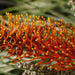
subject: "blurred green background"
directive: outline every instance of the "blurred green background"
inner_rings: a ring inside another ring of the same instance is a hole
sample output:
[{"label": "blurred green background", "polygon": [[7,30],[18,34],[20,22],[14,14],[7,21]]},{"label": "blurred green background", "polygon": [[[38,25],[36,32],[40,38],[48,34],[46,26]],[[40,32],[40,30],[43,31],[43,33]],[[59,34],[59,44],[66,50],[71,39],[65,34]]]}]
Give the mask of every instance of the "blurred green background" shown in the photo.
[{"label": "blurred green background", "polygon": [[70,22],[68,23],[72,22],[70,23],[75,24],[74,20],[75,22],[75,16],[74,15],[75,11],[71,11],[70,8],[73,6],[69,5],[68,4],[69,0],[0,0],[0,14],[4,16],[5,14],[5,12],[10,12],[14,14],[24,14],[24,16],[27,12],[29,15],[33,15],[34,14],[38,16],[39,15],[40,16],[44,16],[45,18],[50,17],[56,19],[54,20],[59,19],[60,19],[60,18],[64,20],[66,22]]},{"label": "blurred green background", "polygon": [[[46,18],[48,17],[53,18],[56,20],[58,19],[62,19],[66,22],[71,23],[74,25],[75,25],[75,16],[74,15],[75,11],[71,11],[70,8],[73,6],[69,5],[68,4],[69,0],[0,0],[0,15],[1,15],[5,18],[6,22],[7,20],[5,13],[8,12],[15,14],[13,15],[20,14],[24,14],[25,15],[27,13],[32,16],[32,15],[43,16]],[[9,60],[11,59],[6,58],[8,59],[2,59],[4,60],[0,59],[0,75],[21,75],[21,73],[24,72],[20,69],[16,69],[16,66],[14,65],[9,64]],[[3,52],[1,53],[0,54],[0,58],[6,54],[7,53]]]}]

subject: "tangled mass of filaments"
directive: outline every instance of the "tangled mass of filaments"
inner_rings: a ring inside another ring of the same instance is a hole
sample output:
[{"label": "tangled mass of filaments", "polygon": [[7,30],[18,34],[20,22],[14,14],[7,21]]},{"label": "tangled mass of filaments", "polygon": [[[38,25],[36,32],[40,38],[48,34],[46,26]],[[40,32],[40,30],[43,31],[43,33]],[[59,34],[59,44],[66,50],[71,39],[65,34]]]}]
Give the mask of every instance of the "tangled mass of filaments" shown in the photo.
[{"label": "tangled mass of filaments", "polygon": [[[42,65],[44,64],[48,67],[53,68],[56,70],[61,71],[65,71],[75,69],[75,27],[70,23],[71,24],[65,23],[64,22],[64,21],[60,19],[57,21],[53,20],[55,19],[48,18],[47,20],[42,16],[43,17],[33,15],[33,17],[29,16],[28,15],[27,13],[25,18],[24,15],[17,15],[15,16],[10,13],[6,13],[6,14],[8,17],[8,24],[5,25],[4,17],[0,16],[1,20],[0,29],[0,48],[1,52],[6,50],[6,48],[8,48],[7,51],[8,55],[2,58],[14,57],[15,55],[16,57],[10,61],[13,63],[15,63],[20,61],[23,62],[34,61],[32,60],[40,59],[41,61],[35,64],[38,65]],[[27,60],[23,58],[32,58],[29,60]],[[53,63],[53,64],[51,64],[49,63]],[[47,64],[49,64],[50,65],[46,65]],[[52,62],[56,62],[54,63]]]}]

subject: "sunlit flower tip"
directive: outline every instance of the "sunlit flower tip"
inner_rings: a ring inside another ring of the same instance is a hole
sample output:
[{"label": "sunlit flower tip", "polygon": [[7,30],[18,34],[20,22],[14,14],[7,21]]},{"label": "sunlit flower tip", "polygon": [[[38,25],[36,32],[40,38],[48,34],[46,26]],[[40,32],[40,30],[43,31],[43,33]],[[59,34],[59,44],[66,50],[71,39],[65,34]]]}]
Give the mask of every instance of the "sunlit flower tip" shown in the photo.
[{"label": "sunlit flower tip", "polygon": [[39,64],[37,63],[34,65],[37,66]]},{"label": "sunlit flower tip", "polygon": [[58,70],[58,68],[55,68],[55,70]]},{"label": "sunlit flower tip", "polygon": [[34,58],[39,58],[37,56]]},{"label": "sunlit flower tip", "polygon": [[75,64],[75,62],[72,63]]},{"label": "sunlit flower tip", "polygon": [[20,59],[22,58],[18,57],[19,60],[22,60]]},{"label": "sunlit flower tip", "polygon": [[65,68],[68,68],[70,66],[65,66]]},{"label": "sunlit flower tip", "polygon": [[53,59],[50,60],[53,61]]},{"label": "sunlit flower tip", "polygon": [[9,60],[12,62],[14,60]]},{"label": "sunlit flower tip", "polygon": [[50,68],[53,68],[51,65]]},{"label": "sunlit flower tip", "polygon": [[4,59],[4,57],[1,57],[1,59]]},{"label": "sunlit flower tip", "polygon": [[23,62],[23,60],[20,61]]},{"label": "sunlit flower tip", "polygon": [[9,51],[5,52],[8,53],[8,52]]},{"label": "sunlit flower tip", "polygon": [[55,51],[56,54],[59,52]]},{"label": "sunlit flower tip", "polygon": [[14,63],[9,63],[12,64]]},{"label": "sunlit flower tip", "polygon": [[43,67],[38,68],[41,69],[43,69]]}]

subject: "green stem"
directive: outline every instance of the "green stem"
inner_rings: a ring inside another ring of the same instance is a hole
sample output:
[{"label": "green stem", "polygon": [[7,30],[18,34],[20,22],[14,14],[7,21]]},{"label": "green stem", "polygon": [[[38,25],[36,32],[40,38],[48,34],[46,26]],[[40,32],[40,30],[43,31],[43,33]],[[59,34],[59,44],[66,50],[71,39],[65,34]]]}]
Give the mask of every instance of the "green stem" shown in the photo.
[{"label": "green stem", "polygon": [[61,72],[57,71],[57,75],[60,75],[60,73]]},{"label": "green stem", "polygon": [[61,75],[63,75],[63,71],[61,71]]}]

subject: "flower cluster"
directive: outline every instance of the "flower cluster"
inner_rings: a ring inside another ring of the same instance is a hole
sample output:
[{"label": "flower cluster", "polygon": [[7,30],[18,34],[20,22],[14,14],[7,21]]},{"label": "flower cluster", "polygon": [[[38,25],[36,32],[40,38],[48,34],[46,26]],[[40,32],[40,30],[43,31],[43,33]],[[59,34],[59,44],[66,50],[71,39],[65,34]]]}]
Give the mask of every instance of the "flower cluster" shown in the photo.
[{"label": "flower cluster", "polygon": [[[19,61],[23,62],[27,62],[32,61],[38,59],[42,60],[34,65],[48,64],[50,65],[46,65],[47,67],[54,68],[56,70],[61,71],[65,71],[75,69],[75,27],[70,23],[71,24],[66,23],[61,19],[60,19],[57,21],[53,20],[55,19],[49,18],[47,20],[42,16],[43,17],[33,15],[33,17],[32,17],[27,14],[26,13],[26,17],[23,16],[25,15],[17,15],[15,16],[10,13],[6,13],[6,14],[8,17],[8,23],[6,26],[5,23],[4,19],[1,15],[0,18],[1,16],[0,33],[0,49],[1,51],[5,51],[6,47],[7,48],[9,49],[7,50],[8,56],[2,58],[14,57],[15,55],[16,57],[10,61],[13,63],[15,63]],[[26,60],[25,58],[31,58],[30,60]],[[53,63],[54,62],[56,63]]]}]

